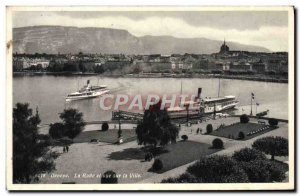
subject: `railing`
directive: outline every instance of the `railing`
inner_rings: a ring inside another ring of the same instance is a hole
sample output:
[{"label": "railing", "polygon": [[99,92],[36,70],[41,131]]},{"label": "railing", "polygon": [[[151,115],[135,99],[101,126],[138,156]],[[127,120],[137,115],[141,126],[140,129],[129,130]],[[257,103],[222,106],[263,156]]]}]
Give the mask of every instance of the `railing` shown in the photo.
[{"label": "railing", "polygon": [[143,118],[143,114],[139,113],[130,112],[124,111],[120,111],[114,112],[113,110],[112,115],[112,120],[117,120],[121,119],[130,120],[142,120]]}]

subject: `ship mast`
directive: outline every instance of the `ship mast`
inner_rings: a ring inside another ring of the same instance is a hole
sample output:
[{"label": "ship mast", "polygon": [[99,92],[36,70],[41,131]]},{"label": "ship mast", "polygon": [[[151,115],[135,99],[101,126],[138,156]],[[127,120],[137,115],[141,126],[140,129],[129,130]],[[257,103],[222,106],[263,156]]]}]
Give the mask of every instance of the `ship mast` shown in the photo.
[{"label": "ship mast", "polygon": [[181,86],[180,95],[180,99],[179,106],[181,106],[181,102],[182,92],[182,79],[181,82]]},{"label": "ship mast", "polygon": [[218,96],[219,98],[220,90],[220,78],[219,76],[219,80],[218,91]]},{"label": "ship mast", "polygon": [[77,80],[77,91],[79,91],[79,80]]},{"label": "ship mast", "polygon": [[181,95],[182,93],[182,79],[181,81]]}]

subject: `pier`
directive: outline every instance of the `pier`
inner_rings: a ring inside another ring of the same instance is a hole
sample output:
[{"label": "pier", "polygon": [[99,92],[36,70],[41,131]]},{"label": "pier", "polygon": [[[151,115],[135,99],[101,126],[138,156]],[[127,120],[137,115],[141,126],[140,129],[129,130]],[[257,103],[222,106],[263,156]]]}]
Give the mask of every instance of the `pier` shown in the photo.
[{"label": "pier", "polygon": [[[134,112],[123,111],[119,110],[121,111],[113,111],[112,114],[112,119],[110,120],[89,121],[85,121],[86,125],[99,124],[107,123],[112,124],[116,124],[120,123],[125,124],[138,124],[138,122],[143,120],[143,115],[142,113]],[[184,112],[176,113],[170,113],[169,115],[171,119],[171,121],[175,123],[176,124],[182,124],[188,122],[192,124],[198,123],[199,122],[206,121],[213,118],[213,114],[200,114],[197,112],[189,112],[189,114],[187,114],[185,110]],[[37,126],[41,129],[49,127],[51,123],[46,123],[48,124],[41,124]]]},{"label": "pier", "polygon": [[[191,111],[187,113],[187,111],[182,111],[184,112],[169,113],[169,115],[171,119],[172,122],[176,123],[180,123],[191,122],[191,123],[200,121],[201,123],[203,120],[205,121],[212,118],[212,115],[206,114],[201,114],[198,112],[191,112]],[[113,111],[112,114],[112,121],[117,121],[122,120],[122,122],[125,122],[136,121],[137,124],[137,122],[142,120],[143,119],[143,115],[142,113],[123,111]]]}]

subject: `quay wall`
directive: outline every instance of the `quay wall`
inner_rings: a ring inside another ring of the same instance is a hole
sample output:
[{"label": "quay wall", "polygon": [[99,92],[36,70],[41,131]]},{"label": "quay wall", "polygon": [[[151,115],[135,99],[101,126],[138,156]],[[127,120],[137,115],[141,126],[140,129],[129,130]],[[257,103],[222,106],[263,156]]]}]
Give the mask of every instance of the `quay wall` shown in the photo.
[{"label": "quay wall", "polygon": [[[278,120],[279,122],[283,122],[288,123],[288,120],[287,119],[283,119],[270,117],[262,117],[252,116],[248,116],[251,118],[261,119],[265,120],[274,119]],[[230,117],[239,117],[242,115],[230,115]]]}]

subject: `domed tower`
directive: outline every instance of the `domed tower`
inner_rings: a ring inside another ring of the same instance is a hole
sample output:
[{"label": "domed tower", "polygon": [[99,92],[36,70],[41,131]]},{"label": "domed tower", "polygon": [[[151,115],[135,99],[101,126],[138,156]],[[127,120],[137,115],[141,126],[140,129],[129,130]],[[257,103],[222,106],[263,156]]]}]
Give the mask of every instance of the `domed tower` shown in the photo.
[{"label": "domed tower", "polygon": [[220,49],[220,52],[218,53],[225,53],[229,52],[229,48],[226,44],[226,42],[224,38],[224,43],[222,45]]}]

